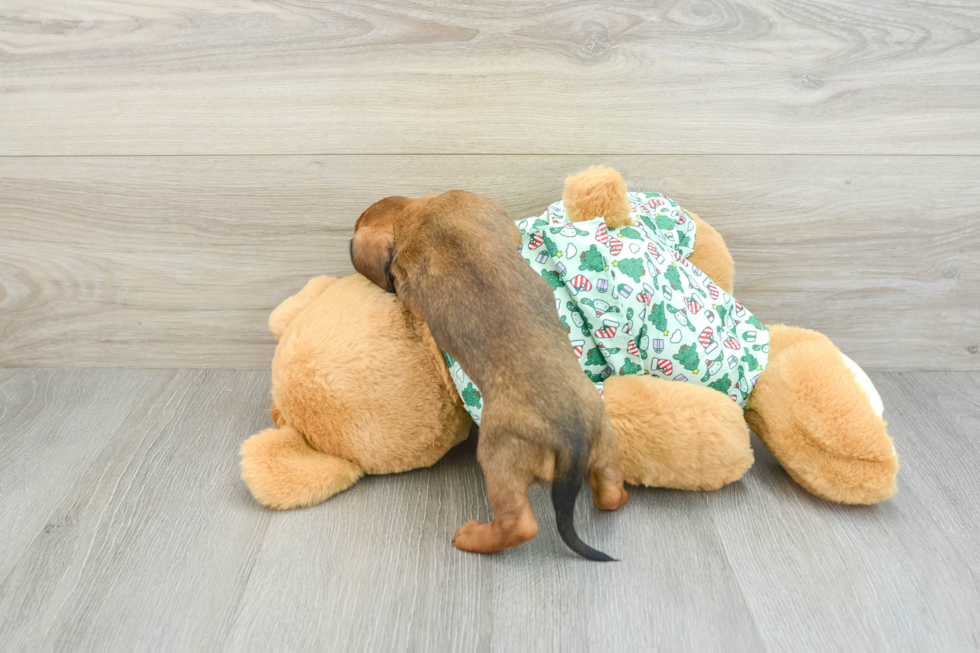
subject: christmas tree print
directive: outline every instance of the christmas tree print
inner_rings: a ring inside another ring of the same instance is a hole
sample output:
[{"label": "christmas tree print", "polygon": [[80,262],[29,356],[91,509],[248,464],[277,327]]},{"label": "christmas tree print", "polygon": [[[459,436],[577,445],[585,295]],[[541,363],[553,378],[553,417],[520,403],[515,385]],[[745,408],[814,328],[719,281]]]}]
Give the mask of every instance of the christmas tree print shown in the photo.
[{"label": "christmas tree print", "polygon": [[560,318],[563,325],[567,334],[570,333],[571,328],[570,327],[567,321],[567,320],[566,316],[562,315]]},{"label": "christmas tree print", "polygon": [[618,269],[638,283],[640,282],[642,276],[645,272],[642,259],[638,258],[631,258],[614,262],[614,264]]},{"label": "christmas tree print", "polygon": [[598,373],[593,373],[588,370],[583,371],[594,384],[602,383],[607,378],[602,372]]},{"label": "christmas tree print", "polygon": [[547,250],[550,256],[555,257],[560,257],[563,255],[555,243],[543,232],[539,232],[542,237]]},{"label": "christmas tree print", "polygon": [[658,214],[656,217],[656,223],[657,227],[663,230],[668,231],[672,230],[677,226],[677,221],[672,219],[666,214]]},{"label": "christmas tree print", "polygon": [[746,363],[748,368],[751,370],[761,370],[762,368],[755,356],[746,348],[744,351],[744,356],[742,356],[740,360]]},{"label": "christmas tree print", "polygon": [[537,218],[533,224],[533,228],[538,228],[547,226],[548,223],[546,219],[541,218]]},{"label": "christmas tree print", "polygon": [[657,228],[655,223],[651,219],[648,215],[641,215],[641,221],[651,230],[656,231]]},{"label": "christmas tree print", "polygon": [[625,363],[619,370],[619,375],[624,375],[635,374],[643,371],[643,367],[640,365],[633,362],[632,359],[627,359]]},{"label": "christmas tree print", "polygon": [[632,320],[633,316],[634,316],[634,312],[632,308],[627,308],[627,310],[626,317],[627,321]]},{"label": "christmas tree print", "polygon": [[730,310],[727,306],[721,305],[713,304],[713,308],[717,311],[719,318],[721,324],[728,328],[727,321],[728,315]]},{"label": "christmas tree print", "polygon": [[564,285],[558,272],[549,270],[542,270],[541,275],[554,291]]},{"label": "christmas tree print", "polygon": [[618,231],[618,235],[622,238],[626,238],[638,240],[642,240],[645,238],[637,230],[629,226],[625,226]]},{"label": "christmas tree print", "polygon": [[665,312],[665,303],[659,303],[661,304],[656,304],[651,307],[650,321],[656,330],[663,332],[664,335],[668,335],[667,320]]},{"label": "christmas tree print", "polygon": [[478,409],[482,409],[482,395],[475,387],[471,381],[464,390],[460,394],[464,402],[467,406],[471,406]]},{"label": "christmas tree print", "polygon": [[697,375],[700,362],[696,349],[692,346],[686,344],[681,346],[679,350],[672,358],[677,361],[686,369]]},{"label": "christmas tree print", "polygon": [[690,249],[690,239],[686,232],[677,231],[678,239],[678,246],[685,248]]},{"label": "christmas tree print", "polygon": [[582,253],[580,257],[581,260],[579,270],[586,271],[593,271],[600,272],[606,270],[606,261],[594,243],[587,251]]},{"label": "christmas tree print", "polygon": [[676,264],[671,264],[664,272],[666,279],[674,290],[681,290],[682,286],[679,273]]},{"label": "christmas tree print", "polygon": [[447,352],[443,352],[443,355],[445,360],[448,367],[452,367],[455,363],[455,359],[449,354]]},{"label": "christmas tree print", "polygon": [[724,376],[708,384],[708,387],[715,389],[726,394],[727,394],[732,384],[729,378],[728,372]]},{"label": "christmas tree print", "polygon": [[586,364],[589,365],[601,365],[605,364],[605,360],[600,351],[597,347],[589,349],[587,353]]},{"label": "christmas tree print", "polygon": [[764,325],[753,315],[750,315],[745,321],[746,323],[751,325],[760,330],[765,329]]}]

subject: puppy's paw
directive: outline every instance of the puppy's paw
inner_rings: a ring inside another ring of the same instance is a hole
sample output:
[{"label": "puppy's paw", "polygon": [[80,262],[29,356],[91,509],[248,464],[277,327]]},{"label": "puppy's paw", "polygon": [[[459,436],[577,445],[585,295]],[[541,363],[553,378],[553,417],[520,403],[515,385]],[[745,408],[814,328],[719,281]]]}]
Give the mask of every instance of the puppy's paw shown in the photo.
[{"label": "puppy's paw", "polygon": [[479,553],[485,552],[480,545],[482,541],[480,534],[490,528],[490,524],[482,523],[476,520],[470,520],[456,531],[452,543],[458,549],[465,551]]}]

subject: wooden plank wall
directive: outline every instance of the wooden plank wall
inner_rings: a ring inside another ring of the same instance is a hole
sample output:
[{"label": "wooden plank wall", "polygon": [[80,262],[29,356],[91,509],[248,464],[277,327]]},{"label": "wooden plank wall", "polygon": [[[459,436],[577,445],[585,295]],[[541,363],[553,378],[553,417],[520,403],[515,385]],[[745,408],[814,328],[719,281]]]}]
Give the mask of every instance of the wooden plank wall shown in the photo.
[{"label": "wooden plank wall", "polygon": [[736,295],[764,320],[821,329],[869,370],[980,369],[980,9],[973,0],[897,3],[844,0],[621,2],[349,2],[228,0],[220,3],[66,0],[0,4],[0,366],[268,367],[274,344],[264,325],[269,310],[315,274],[349,274],[346,242],[358,213],[378,197],[462,188],[489,194],[520,217],[538,213],[560,196],[562,177],[594,162],[616,166],[634,189],[664,191],[722,230],[737,261]]}]

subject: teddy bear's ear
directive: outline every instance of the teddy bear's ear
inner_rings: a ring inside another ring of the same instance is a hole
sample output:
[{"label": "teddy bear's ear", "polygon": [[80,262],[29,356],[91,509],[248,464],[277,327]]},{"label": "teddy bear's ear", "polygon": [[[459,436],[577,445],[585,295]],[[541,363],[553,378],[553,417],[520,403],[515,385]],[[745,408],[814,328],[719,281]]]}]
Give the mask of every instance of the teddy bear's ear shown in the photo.
[{"label": "teddy bear's ear", "polygon": [[594,166],[584,171],[566,178],[563,196],[563,202],[570,222],[578,222],[590,220],[596,217],[603,217],[609,229],[634,224],[630,216],[631,206],[627,193],[627,186],[621,175],[615,169],[598,166]]},{"label": "teddy bear's ear", "polygon": [[356,224],[354,236],[350,244],[350,252],[353,265],[358,272],[383,289],[389,292],[395,292],[393,280],[390,270],[394,244],[394,221],[411,200],[405,197],[390,197],[377,202],[361,215]]}]

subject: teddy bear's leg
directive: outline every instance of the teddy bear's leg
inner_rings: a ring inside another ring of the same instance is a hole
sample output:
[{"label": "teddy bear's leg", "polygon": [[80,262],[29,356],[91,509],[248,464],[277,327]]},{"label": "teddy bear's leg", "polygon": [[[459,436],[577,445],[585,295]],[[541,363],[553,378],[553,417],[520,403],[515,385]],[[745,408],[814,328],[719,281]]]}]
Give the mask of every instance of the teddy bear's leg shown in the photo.
[{"label": "teddy bear's leg", "polygon": [[754,459],[742,410],[724,394],[710,388],[656,378],[651,376],[631,375],[611,377],[604,382],[605,404],[618,438],[623,475],[627,483],[688,490],[714,490],[739,479],[752,466]]},{"label": "teddy bear's leg", "polygon": [[745,414],[750,426],[792,477],[811,493],[828,500],[851,504],[868,504],[886,499],[895,493],[898,459],[884,421],[877,415],[869,397],[830,340],[817,332],[781,325],[770,326],[769,362],[750,395]]},{"label": "teddy bear's leg", "polygon": [[359,466],[347,460],[312,449],[302,434],[290,426],[271,428],[254,435],[243,443],[240,451],[242,476],[254,497],[265,506],[277,509],[288,509],[314,505],[354,484],[365,473]]},{"label": "teddy bear's leg", "polygon": [[270,314],[269,327],[273,334],[278,339],[296,316],[301,312],[317,297],[338,280],[332,277],[320,276],[312,279],[296,294],[286,299]]},{"label": "teddy bear's leg", "polygon": [[720,287],[728,293],[732,293],[734,277],[734,261],[721,235],[712,227],[696,214],[687,211],[694,219],[696,226],[696,232],[694,250],[688,260],[699,268]]}]

